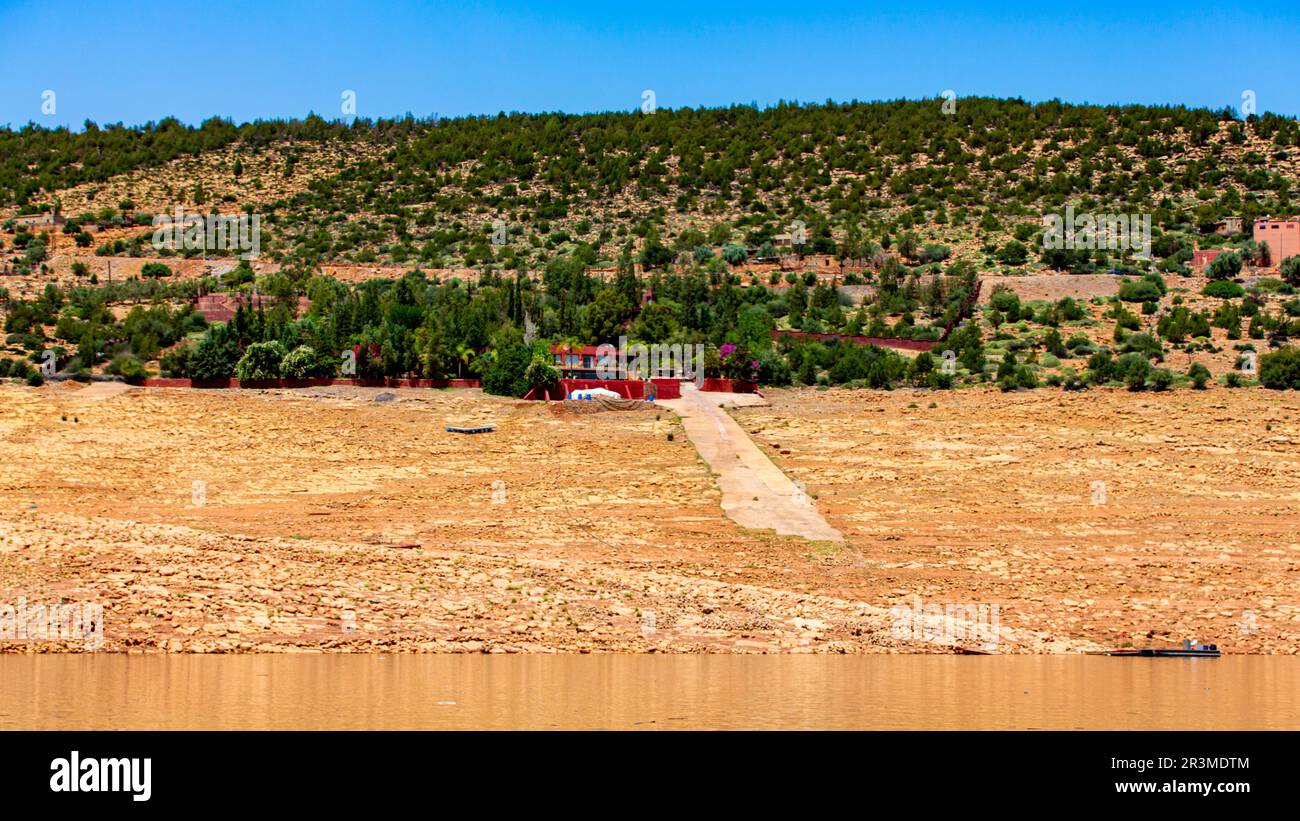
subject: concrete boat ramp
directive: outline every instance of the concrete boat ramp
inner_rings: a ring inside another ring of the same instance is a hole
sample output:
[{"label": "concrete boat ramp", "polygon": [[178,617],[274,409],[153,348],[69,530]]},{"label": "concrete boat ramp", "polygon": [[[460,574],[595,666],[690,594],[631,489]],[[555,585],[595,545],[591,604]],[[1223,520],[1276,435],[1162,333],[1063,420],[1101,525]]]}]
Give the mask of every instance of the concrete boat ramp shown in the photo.
[{"label": "concrete boat ramp", "polygon": [[743,394],[709,393],[698,391],[693,384],[683,383],[681,399],[660,401],[656,403],[677,412],[691,441],[715,473],[722,493],[722,507],[727,516],[745,528],[775,530],[779,535],[796,536],[817,541],[844,542],[844,536],[826,521],[811,498],[761,451],[748,435],[720,405],[727,403],[743,404],[761,398]]}]

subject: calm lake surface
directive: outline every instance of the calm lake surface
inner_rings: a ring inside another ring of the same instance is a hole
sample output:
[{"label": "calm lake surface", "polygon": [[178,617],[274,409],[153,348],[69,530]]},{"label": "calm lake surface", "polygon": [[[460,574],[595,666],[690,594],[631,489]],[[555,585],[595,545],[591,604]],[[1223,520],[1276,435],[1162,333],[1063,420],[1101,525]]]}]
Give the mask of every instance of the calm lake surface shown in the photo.
[{"label": "calm lake surface", "polygon": [[1072,656],[975,657],[937,656],[664,656],[578,655],[529,656],[433,655],[138,656],[134,655],[0,655],[0,729],[702,729],[725,728],[839,729],[1300,729],[1300,657],[1243,657],[1215,659],[1136,659]]}]

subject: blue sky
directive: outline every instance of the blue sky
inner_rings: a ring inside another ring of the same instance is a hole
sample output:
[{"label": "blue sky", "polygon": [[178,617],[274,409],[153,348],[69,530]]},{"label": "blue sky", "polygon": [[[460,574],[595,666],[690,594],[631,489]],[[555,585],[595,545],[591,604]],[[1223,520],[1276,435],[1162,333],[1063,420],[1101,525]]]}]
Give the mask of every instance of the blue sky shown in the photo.
[{"label": "blue sky", "polygon": [[[1300,6],[1269,4],[1266,24],[1257,24],[1260,4],[1136,2],[1016,2],[977,8],[957,2],[752,2],[725,4],[663,0],[654,3],[586,2],[244,2],[150,4],[0,1],[0,123],[81,126],[83,121],[141,123],[171,115],[192,123],[216,115],[240,121],[319,114],[336,119],[344,90],[355,91],[359,116],[492,114],[502,110],[582,112],[639,108],[644,90],[654,90],[659,107],[726,105],[732,103],[937,97],[941,92],[1075,102],[1239,106],[1245,89],[1255,91],[1258,110],[1300,115]],[[42,93],[55,91],[55,113],[42,113]]]}]

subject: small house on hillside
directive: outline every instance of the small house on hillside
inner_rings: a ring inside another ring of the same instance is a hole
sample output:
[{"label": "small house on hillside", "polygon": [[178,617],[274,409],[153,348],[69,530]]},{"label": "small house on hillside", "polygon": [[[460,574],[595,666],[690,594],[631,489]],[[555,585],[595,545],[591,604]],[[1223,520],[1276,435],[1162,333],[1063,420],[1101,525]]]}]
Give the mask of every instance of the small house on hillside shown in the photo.
[{"label": "small house on hillside", "polygon": [[1198,249],[1193,251],[1193,256],[1189,266],[1198,273],[1205,273],[1215,258],[1229,249]]},{"label": "small house on hillside", "polygon": [[1262,218],[1254,223],[1253,238],[1257,244],[1268,244],[1270,263],[1273,267],[1289,257],[1300,255],[1300,219],[1284,219]]},{"label": "small house on hillside", "polygon": [[13,220],[15,227],[25,227],[32,230],[52,228],[66,224],[66,218],[61,215],[46,213],[41,214],[17,216]]},{"label": "small house on hillside", "polygon": [[1224,219],[1216,222],[1203,225],[1199,229],[1203,235],[1211,233],[1226,237],[1241,233],[1243,229],[1243,219],[1240,217],[1227,217]]}]

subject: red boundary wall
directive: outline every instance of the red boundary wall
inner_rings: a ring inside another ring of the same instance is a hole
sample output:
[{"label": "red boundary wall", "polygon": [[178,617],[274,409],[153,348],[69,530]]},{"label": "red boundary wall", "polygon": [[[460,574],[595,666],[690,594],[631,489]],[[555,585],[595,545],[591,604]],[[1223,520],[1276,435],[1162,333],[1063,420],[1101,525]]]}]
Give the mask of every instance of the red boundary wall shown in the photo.
[{"label": "red boundary wall", "polygon": [[[536,389],[530,390],[523,398],[529,400],[564,400],[572,391],[598,388],[602,388],[616,392],[621,397],[627,399],[644,399],[646,382],[638,380],[562,379],[557,387],[539,394]],[[680,382],[674,379],[652,379],[655,389],[655,399],[675,399],[681,397]]]},{"label": "red boundary wall", "polygon": [[742,380],[734,380],[722,378],[705,378],[700,390],[707,392],[723,392],[734,393],[761,394],[756,383]]},{"label": "red boundary wall", "polygon": [[236,379],[196,380],[185,378],[148,378],[141,383],[146,387],[215,389],[239,388],[254,389],[289,389],[340,385],[351,386],[379,387],[448,388],[481,388],[481,381],[477,379],[457,379],[445,380],[394,378],[360,379],[311,378],[307,379],[276,379],[240,381]]}]

